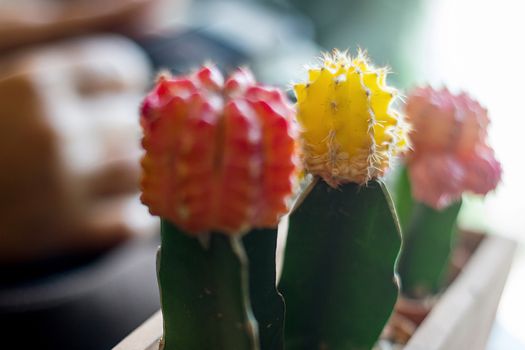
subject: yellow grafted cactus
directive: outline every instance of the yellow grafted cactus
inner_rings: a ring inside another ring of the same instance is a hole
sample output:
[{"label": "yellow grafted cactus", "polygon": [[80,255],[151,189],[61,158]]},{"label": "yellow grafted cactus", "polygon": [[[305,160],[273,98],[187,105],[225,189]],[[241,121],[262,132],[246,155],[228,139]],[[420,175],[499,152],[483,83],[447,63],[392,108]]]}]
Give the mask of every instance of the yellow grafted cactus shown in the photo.
[{"label": "yellow grafted cactus", "polygon": [[308,82],[293,85],[297,100],[297,118],[301,131],[300,141],[302,148],[302,156],[305,169],[312,174],[321,176],[330,186],[337,187],[340,183],[352,182],[363,184],[372,179],[382,176],[388,168],[392,158],[408,148],[408,124],[404,121],[403,116],[391,107],[398,94],[397,90],[386,85],[387,68],[376,68],[371,64],[363,51],[359,50],[357,56],[353,58],[345,52],[334,50],[332,55],[325,54],[319,67],[308,69]]}]

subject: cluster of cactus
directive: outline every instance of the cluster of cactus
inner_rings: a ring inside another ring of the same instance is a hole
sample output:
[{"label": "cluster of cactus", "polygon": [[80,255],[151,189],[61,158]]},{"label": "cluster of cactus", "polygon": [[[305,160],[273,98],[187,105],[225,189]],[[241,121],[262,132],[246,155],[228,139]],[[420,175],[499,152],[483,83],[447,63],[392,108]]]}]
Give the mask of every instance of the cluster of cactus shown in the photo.
[{"label": "cluster of cactus", "polygon": [[[143,158],[142,200],[153,214],[161,217],[161,246],[156,260],[164,321],[163,349],[260,349],[264,350],[295,349],[372,349],[392,312],[400,290],[396,267],[401,245],[401,226],[410,226],[416,205],[411,199],[408,177],[401,177],[397,202],[403,225],[399,223],[394,203],[381,179],[396,156],[406,154],[408,167],[417,162],[416,147],[410,152],[409,123],[392,106],[398,91],[386,84],[387,69],[374,67],[361,50],[354,59],[345,52],[334,51],[332,55],[324,55],[319,66],[308,69],[308,81],[294,85],[297,102],[293,109],[280,90],[258,84],[247,69],[238,69],[225,81],[215,66],[207,66],[188,76],[176,77],[162,74],[142,105],[141,122],[144,131],[143,146],[146,152]],[[295,189],[303,188],[290,211],[281,278],[276,280],[277,223],[288,210],[288,203]],[[301,178],[304,186],[295,186]],[[470,100],[464,103],[472,108]]]}]

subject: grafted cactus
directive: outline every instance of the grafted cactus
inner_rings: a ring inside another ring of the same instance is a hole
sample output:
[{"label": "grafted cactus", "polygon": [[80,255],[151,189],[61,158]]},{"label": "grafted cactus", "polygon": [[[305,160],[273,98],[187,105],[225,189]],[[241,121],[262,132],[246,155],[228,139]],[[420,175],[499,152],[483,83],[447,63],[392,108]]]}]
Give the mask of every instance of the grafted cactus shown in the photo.
[{"label": "grafted cactus", "polygon": [[413,147],[406,157],[406,169],[400,175],[396,196],[397,208],[402,208],[405,244],[400,263],[400,272],[402,279],[404,292],[411,296],[421,297],[437,291],[442,287],[450,253],[455,240],[456,221],[461,205],[461,197],[463,193],[470,192],[483,195],[497,186],[501,176],[501,165],[495,158],[493,149],[487,144],[487,127],[489,123],[487,112],[480,104],[465,93],[454,95],[446,89],[436,90],[429,87],[415,89],[409,96],[406,107],[407,116],[413,125]]},{"label": "grafted cactus", "polygon": [[501,165],[495,158],[493,149],[487,144],[487,129],[489,122],[487,110],[465,93],[456,95],[452,94],[445,88],[438,91],[427,87],[415,89],[409,96],[406,107],[407,116],[413,124],[415,131],[412,136],[413,144],[413,152],[408,153],[407,162],[415,199],[439,210],[458,200],[465,191],[483,195],[496,187],[501,177]]},{"label": "grafted cactus", "polygon": [[[160,76],[152,92],[146,98],[141,109],[141,124],[144,130],[143,147],[147,151],[143,159],[142,200],[152,213],[162,218],[162,243],[158,255],[158,276],[164,320],[163,349],[269,349],[269,343],[277,350],[282,344],[283,302],[275,287],[275,261],[265,257],[275,257],[276,226],[279,216],[287,210],[286,200],[292,189],[292,175],[294,171],[294,143],[290,121],[292,112],[280,90],[258,85],[248,70],[240,68],[225,81],[215,66],[204,67],[194,74],[181,77]],[[244,233],[248,235],[244,241],[248,248],[250,264],[260,280],[249,282],[247,260],[241,237]],[[261,325],[259,342],[257,324],[252,315],[252,304]],[[251,304],[248,285],[259,287],[252,293]],[[248,239],[251,228],[269,228],[257,231]],[[273,314],[267,315],[263,305],[272,309]]]},{"label": "grafted cactus", "polygon": [[303,164],[308,173],[318,175],[297,202],[290,216],[289,227],[282,277],[279,285],[287,304],[285,335],[286,347],[290,349],[371,349],[393,309],[398,293],[394,269],[400,246],[399,226],[391,200],[384,186],[378,178],[387,170],[393,157],[408,147],[407,133],[408,128],[402,117],[390,106],[398,92],[386,85],[387,70],[373,68],[362,51],[353,59],[345,53],[336,51],[331,55],[325,55],[319,67],[308,70],[308,81],[294,86],[297,99],[297,118],[300,128],[300,140]]}]

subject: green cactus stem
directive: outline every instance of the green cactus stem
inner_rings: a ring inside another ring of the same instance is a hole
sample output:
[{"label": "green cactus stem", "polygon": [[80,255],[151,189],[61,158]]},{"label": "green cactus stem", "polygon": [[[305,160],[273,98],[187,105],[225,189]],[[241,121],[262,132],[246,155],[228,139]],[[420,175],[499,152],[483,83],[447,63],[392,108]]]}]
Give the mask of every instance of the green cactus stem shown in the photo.
[{"label": "green cactus stem", "polygon": [[456,221],[461,205],[461,200],[440,211],[421,203],[416,203],[414,207],[411,220],[407,230],[399,265],[399,273],[401,277],[403,294],[413,297],[423,297],[438,292],[443,287],[448,269],[451,252],[456,242]]},{"label": "green cactus stem", "polygon": [[400,215],[403,231],[403,247],[398,268],[402,284],[402,290],[405,295],[418,298],[427,296],[438,292],[443,287],[448,269],[451,252],[456,242],[456,222],[461,206],[461,201],[456,202],[441,210],[436,209],[416,201],[412,198],[408,172],[404,169],[397,180],[396,191],[396,207],[404,215]]},{"label": "green cactus stem", "polygon": [[157,268],[164,322],[163,350],[259,350],[257,324],[251,312],[248,288],[248,272],[247,259],[240,238],[232,237],[217,233],[211,233],[206,242],[202,239],[188,236],[166,220],[161,221],[161,245],[157,258]]},{"label": "green cactus stem", "polygon": [[413,208],[415,204],[411,194],[411,186],[408,174],[408,170],[406,166],[399,166],[393,175],[392,182],[387,183],[392,191],[391,191],[393,200],[395,204],[396,211],[404,241],[406,240],[407,226],[410,221]]},{"label": "green cactus stem", "polygon": [[276,255],[277,229],[254,229],[243,237],[243,242],[249,261],[250,283],[250,297],[254,314],[257,320],[259,327],[259,331],[260,345],[262,350],[279,350],[283,349],[284,343],[283,336],[285,306],[282,295],[277,291],[276,284]]},{"label": "green cactus stem", "polygon": [[354,350],[371,349],[378,338],[392,311],[398,295],[398,287],[395,266],[401,243],[398,221],[388,192],[381,181],[373,180],[364,185],[352,183],[345,184],[335,189],[320,179],[313,182],[298,201],[289,219],[289,228],[282,276],[279,287],[285,298],[287,309],[285,323],[286,348],[291,350],[328,349]]}]

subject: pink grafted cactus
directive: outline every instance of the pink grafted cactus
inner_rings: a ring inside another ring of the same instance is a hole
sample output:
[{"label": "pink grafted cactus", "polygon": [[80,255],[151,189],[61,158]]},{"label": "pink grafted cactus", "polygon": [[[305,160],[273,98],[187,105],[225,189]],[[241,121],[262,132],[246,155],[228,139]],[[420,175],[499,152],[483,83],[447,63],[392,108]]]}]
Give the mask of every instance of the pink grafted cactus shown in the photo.
[{"label": "pink grafted cactus", "polygon": [[496,187],[501,177],[501,165],[495,158],[493,149],[487,144],[487,127],[490,121],[487,114],[487,110],[465,93],[454,95],[445,88],[438,91],[428,87],[414,89],[409,96],[406,107],[407,116],[413,127],[411,137],[413,148],[407,157],[407,164],[411,180],[413,197],[417,200],[437,209],[442,209],[461,198],[462,193],[467,191],[483,195]]}]

